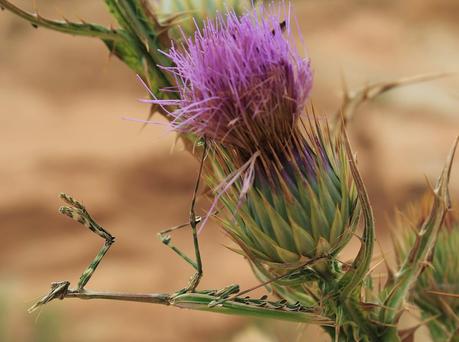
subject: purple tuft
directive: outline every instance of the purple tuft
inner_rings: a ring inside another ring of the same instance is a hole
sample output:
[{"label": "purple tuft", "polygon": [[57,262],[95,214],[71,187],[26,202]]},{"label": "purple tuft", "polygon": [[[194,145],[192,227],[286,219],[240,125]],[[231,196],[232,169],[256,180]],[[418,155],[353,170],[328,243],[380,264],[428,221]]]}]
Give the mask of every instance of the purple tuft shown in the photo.
[{"label": "purple tuft", "polygon": [[259,146],[277,141],[290,134],[303,110],[312,86],[312,73],[309,60],[301,58],[296,50],[288,40],[291,36],[289,17],[285,22],[281,17],[281,10],[263,19],[263,8],[258,11],[239,17],[233,12],[217,16],[216,21],[207,21],[202,31],[197,31],[193,39],[186,39],[184,44],[179,48],[174,45],[166,55],[175,63],[173,67],[164,68],[175,76],[178,85],[176,91],[179,96],[179,100],[155,100],[151,102],[164,106],[176,106],[177,110],[170,112],[172,128],[180,132],[192,133],[214,139],[221,143],[230,144],[246,150],[252,151]]}]

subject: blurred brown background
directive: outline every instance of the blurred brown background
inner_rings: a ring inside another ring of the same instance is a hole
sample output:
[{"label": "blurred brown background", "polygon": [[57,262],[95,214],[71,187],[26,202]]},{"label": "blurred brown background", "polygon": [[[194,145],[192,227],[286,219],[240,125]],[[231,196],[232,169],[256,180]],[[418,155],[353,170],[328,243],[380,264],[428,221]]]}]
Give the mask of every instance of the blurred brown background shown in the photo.
[{"label": "blurred brown background", "polygon": [[[59,192],[64,191],[83,201],[99,222],[117,237],[117,241],[88,286],[92,289],[135,292],[169,292],[184,286],[193,271],[158,241],[156,234],[159,230],[185,222],[198,165],[191,156],[179,149],[170,152],[175,137],[162,127],[147,126],[143,131],[140,124],[122,120],[123,116],[145,118],[149,108],[136,100],[144,96],[144,91],[130,70],[115,58],[110,60],[104,46],[95,39],[68,36],[43,29],[36,29],[5,11],[0,15],[0,341],[210,341],[306,341],[316,329],[293,324],[264,322],[141,304],[70,300],[52,303],[38,314],[28,315],[25,309],[47,291],[50,282],[58,280],[76,281],[103,242],[79,225],[57,213]],[[342,87],[341,74],[345,75],[349,88],[357,88],[367,83],[432,72],[459,71],[459,4],[458,0],[378,1],[301,0],[294,2],[294,11],[299,21],[315,71],[314,105],[320,113],[331,113],[339,106]],[[408,87],[390,93],[363,107],[351,128],[351,136],[375,209],[381,243],[388,249],[387,228],[395,208],[417,198],[425,187],[425,174],[432,182],[439,173],[453,139],[459,132],[459,77],[452,77]],[[240,257],[222,247],[228,241],[214,224],[201,235],[205,274],[202,287],[219,288],[237,282],[244,288],[257,284],[248,266]],[[73,1],[45,0],[37,1],[40,14],[55,18],[83,19],[109,25],[111,21],[102,1],[86,0]],[[174,236],[176,243],[191,252],[190,232],[182,232]],[[452,179],[452,192],[459,203],[459,168],[456,164]],[[31,1],[15,0],[16,4],[32,10]]]}]

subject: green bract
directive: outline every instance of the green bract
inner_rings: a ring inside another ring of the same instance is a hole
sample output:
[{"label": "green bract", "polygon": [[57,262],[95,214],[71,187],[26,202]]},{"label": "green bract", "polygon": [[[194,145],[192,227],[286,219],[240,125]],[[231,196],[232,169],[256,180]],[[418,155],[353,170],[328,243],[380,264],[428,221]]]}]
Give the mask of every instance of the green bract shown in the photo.
[{"label": "green bract", "polygon": [[[331,277],[339,264],[335,257],[349,241],[355,231],[360,213],[355,185],[352,179],[344,147],[340,137],[332,139],[325,130],[317,123],[308,127],[308,133],[303,133],[295,130],[292,146],[283,148],[279,151],[260,151],[259,155],[253,158],[253,168],[248,167],[244,169],[238,180],[225,191],[221,190],[228,178],[236,174],[241,163],[232,148],[217,147],[211,155],[214,176],[210,178],[210,185],[222,191],[220,198],[229,214],[223,221],[223,228],[240,247],[240,253],[247,256],[261,281],[285,276],[289,273],[288,279],[279,280],[274,286],[281,284],[315,287],[311,282],[318,277]],[[305,303],[305,290],[297,291],[290,288],[277,288],[278,291],[292,291],[297,294],[285,295],[289,299]],[[252,185],[245,191],[244,186],[251,174],[253,174]],[[308,263],[312,263],[309,270],[303,266]]]}]

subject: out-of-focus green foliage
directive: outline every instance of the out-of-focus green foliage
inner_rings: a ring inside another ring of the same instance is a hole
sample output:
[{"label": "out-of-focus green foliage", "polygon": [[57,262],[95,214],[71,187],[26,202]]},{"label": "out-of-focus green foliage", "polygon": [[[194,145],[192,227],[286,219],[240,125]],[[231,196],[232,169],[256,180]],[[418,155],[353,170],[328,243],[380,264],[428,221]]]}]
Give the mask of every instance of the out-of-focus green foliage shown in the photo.
[{"label": "out-of-focus green foliage", "polygon": [[[421,309],[423,316],[428,322],[428,326],[433,339],[437,341],[459,341],[459,252],[459,218],[452,212],[448,212],[444,222],[439,232],[437,242],[429,263],[416,281],[410,300]],[[411,207],[406,215],[399,215],[396,227],[396,231],[394,242],[397,260],[399,266],[406,259],[416,242],[416,238],[420,231],[420,226],[425,219],[428,205],[432,202],[432,198],[426,195],[423,201],[417,206]]]},{"label": "out-of-focus green foliage", "polygon": [[[202,19],[214,17],[217,12],[224,12],[227,8],[232,8],[239,14],[249,8],[250,1],[244,0],[230,0],[226,1],[222,0],[171,0],[167,1],[153,1],[152,4],[158,17],[161,22],[166,22],[172,18],[177,18],[177,22],[182,30],[187,34],[190,35],[195,31],[197,25],[201,28]],[[175,39],[181,39],[181,33],[176,28],[172,28],[171,37]]]}]

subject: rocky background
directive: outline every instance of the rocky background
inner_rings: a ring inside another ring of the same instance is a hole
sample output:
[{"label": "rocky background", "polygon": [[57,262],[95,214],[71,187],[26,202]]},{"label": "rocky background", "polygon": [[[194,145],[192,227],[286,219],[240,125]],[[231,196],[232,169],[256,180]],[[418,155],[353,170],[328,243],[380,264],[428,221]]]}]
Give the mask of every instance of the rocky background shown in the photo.
[{"label": "rocky background", "polygon": [[[116,59],[110,59],[104,46],[96,40],[66,35],[32,27],[5,11],[0,16],[0,341],[307,341],[315,333],[320,341],[328,339],[316,329],[293,324],[260,321],[139,304],[69,300],[52,303],[37,314],[27,315],[26,308],[47,291],[51,281],[69,280],[74,283],[102,244],[101,239],[57,213],[59,192],[64,191],[83,201],[97,220],[118,239],[88,286],[93,289],[134,292],[169,292],[183,287],[192,273],[190,268],[159,242],[155,234],[162,229],[185,222],[198,165],[190,155],[173,146],[175,136],[160,126],[148,126],[142,130],[141,124],[125,121],[121,117],[145,118],[149,108],[136,100],[145,96],[144,90],[130,70]],[[379,1],[297,0],[293,5],[315,72],[315,86],[312,98],[316,111],[322,115],[333,113],[339,105],[343,88],[341,79],[343,74],[351,90],[369,83],[432,72],[459,71],[459,3],[455,0]],[[389,226],[395,210],[416,199],[426,189],[426,178],[432,182],[439,173],[452,141],[459,132],[459,75],[413,86],[391,92],[361,109],[350,130],[353,144],[375,209],[380,241],[390,258]],[[209,225],[201,236],[205,274],[202,287],[219,288],[237,282],[244,288],[255,285],[256,281],[244,259],[222,247],[229,242],[216,225]],[[108,24],[112,22],[101,1],[36,0],[40,14],[55,18],[83,19]],[[186,231],[174,235],[176,243],[191,253],[191,235]],[[459,168],[455,165],[451,189],[459,206]],[[32,9],[31,1],[15,0],[16,4]],[[348,248],[345,256],[351,258],[356,249]],[[422,330],[418,333],[419,341],[427,340]]]}]

